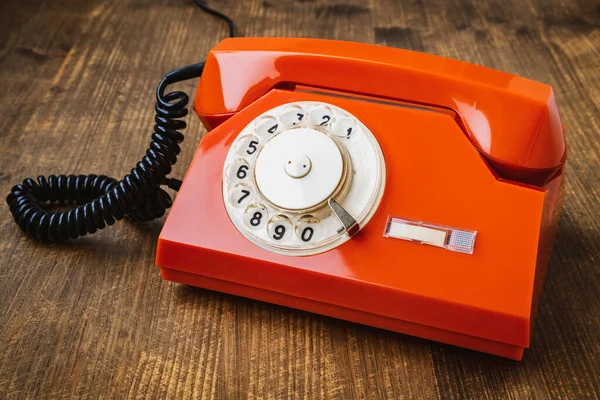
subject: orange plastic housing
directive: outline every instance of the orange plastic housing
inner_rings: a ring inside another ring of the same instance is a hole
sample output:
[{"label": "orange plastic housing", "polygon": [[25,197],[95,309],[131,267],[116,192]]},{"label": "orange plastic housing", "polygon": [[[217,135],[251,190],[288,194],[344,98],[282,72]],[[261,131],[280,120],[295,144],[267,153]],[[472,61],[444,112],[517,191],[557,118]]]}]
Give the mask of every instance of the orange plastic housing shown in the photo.
[{"label": "orange plastic housing", "polygon": [[[567,146],[550,87],[479,66],[419,53],[360,44],[302,39],[227,39],[210,52],[196,98],[195,110],[211,131],[203,138],[160,236],[156,261],[165,279],[283,305],[520,360],[529,343],[533,321],[550,254],[562,200],[563,166]],[[283,103],[308,100],[328,102],[349,111],[371,129],[383,151],[388,174],[383,199],[371,221],[351,240],[323,254],[300,257],[279,255],[260,248],[242,236],[228,218],[222,198],[222,168],[228,149],[237,134],[256,116]],[[479,231],[472,256],[383,236],[389,216]],[[406,102],[428,106],[415,108]]]}]

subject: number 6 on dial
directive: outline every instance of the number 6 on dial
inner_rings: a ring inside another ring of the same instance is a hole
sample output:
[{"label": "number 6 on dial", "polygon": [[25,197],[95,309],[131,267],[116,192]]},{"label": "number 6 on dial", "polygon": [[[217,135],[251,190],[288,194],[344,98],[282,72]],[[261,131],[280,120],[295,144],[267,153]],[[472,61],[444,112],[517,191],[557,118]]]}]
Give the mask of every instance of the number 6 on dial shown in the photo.
[{"label": "number 6 on dial", "polygon": [[244,159],[238,158],[233,161],[230,165],[228,171],[228,176],[231,181],[235,183],[235,182],[244,181],[248,180],[249,174],[249,165]]}]

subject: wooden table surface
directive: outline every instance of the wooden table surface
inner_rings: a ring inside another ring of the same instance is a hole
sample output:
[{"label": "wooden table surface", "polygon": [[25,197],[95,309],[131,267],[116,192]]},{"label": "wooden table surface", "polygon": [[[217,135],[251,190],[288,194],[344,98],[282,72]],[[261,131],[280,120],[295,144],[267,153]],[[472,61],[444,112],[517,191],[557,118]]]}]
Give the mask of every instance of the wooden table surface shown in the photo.
[{"label": "wooden table surface", "polygon": [[[569,148],[565,205],[530,350],[518,362],[294,310],[163,281],[153,263],[157,238],[164,219],[141,225],[123,222],[93,236],[67,243],[50,245],[34,242],[16,228],[4,203],[0,206],[0,398],[123,398],[127,397],[260,398],[502,398],[571,399],[599,397],[600,383],[600,1],[596,0],[296,0],[226,0],[209,2],[233,16],[244,36],[301,36],[351,40],[419,50],[500,69],[553,85],[567,131]],[[98,1],[66,0],[9,0],[0,5],[0,193],[7,194],[11,186],[29,176],[52,173],[102,173],[121,178],[133,166],[147,146],[152,125],[155,84],[166,71],[204,59],[209,49],[226,35],[226,25],[196,8],[190,0],[120,0]],[[183,176],[203,132],[196,117],[190,117],[183,154],[173,176]],[[189,81],[180,87],[193,92],[196,82]]]}]

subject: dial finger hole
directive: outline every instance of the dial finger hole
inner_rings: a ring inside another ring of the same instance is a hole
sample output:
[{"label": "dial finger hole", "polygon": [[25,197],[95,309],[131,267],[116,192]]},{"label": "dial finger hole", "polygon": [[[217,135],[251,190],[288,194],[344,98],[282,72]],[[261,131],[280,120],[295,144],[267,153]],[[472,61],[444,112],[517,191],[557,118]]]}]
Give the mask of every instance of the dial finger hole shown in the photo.
[{"label": "dial finger hole", "polygon": [[246,181],[249,181],[250,177],[250,168],[248,162],[241,158],[237,158],[232,162],[227,170],[227,176],[229,181],[235,183]]},{"label": "dial finger hole", "polygon": [[318,219],[312,216],[302,216],[298,221],[296,225],[296,234],[301,241],[305,243],[310,243],[318,241],[321,237],[322,229],[320,222]]},{"label": "dial finger hole", "polygon": [[305,113],[302,107],[298,105],[293,105],[285,107],[280,116],[280,119],[283,124],[287,126],[291,126],[300,124],[305,121]]},{"label": "dial finger hole", "polygon": [[254,192],[252,188],[248,185],[244,184],[236,184],[230,192],[229,199],[230,203],[235,207],[241,208],[245,207],[250,204],[253,198]]},{"label": "dial finger hole", "polygon": [[260,144],[260,140],[254,135],[247,135],[242,137],[237,144],[236,150],[238,154],[244,157],[248,157],[250,158],[255,156],[258,150]]},{"label": "dial finger hole", "polygon": [[355,133],[356,129],[356,123],[354,119],[350,117],[344,116],[336,119],[332,125],[332,131],[334,135],[338,137],[349,138]]},{"label": "dial finger hole", "polygon": [[315,106],[310,110],[309,115],[309,120],[311,125],[316,126],[328,126],[333,118],[333,113],[330,107],[322,104],[318,104],[320,105]]},{"label": "dial finger hole", "polygon": [[278,121],[275,117],[270,116],[266,116],[256,121],[254,128],[256,134],[262,137],[267,137],[276,133],[280,130],[280,125]]},{"label": "dial finger hole", "polygon": [[254,203],[247,207],[244,213],[243,220],[245,225],[250,229],[256,230],[261,228],[265,226],[267,222],[268,218],[268,212],[266,208],[263,204],[258,203]]},{"label": "dial finger hole", "polygon": [[287,216],[283,215],[277,215],[269,220],[267,228],[268,234],[271,239],[278,242],[282,242],[287,241],[291,237],[293,229],[293,225],[291,221]]}]

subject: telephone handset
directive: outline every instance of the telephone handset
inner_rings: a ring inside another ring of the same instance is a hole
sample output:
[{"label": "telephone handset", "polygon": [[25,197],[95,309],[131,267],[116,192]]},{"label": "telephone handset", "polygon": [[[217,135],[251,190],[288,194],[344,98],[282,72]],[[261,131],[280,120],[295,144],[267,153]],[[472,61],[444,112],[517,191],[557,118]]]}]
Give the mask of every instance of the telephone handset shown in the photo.
[{"label": "telephone handset", "polygon": [[204,73],[196,95],[195,110],[209,127],[213,127],[267,93],[272,88],[302,85],[383,99],[393,100],[451,110],[460,126],[485,159],[491,164],[499,175],[508,179],[540,185],[548,181],[566,160],[566,144],[552,89],[548,86],[523,78],[487,68],[428,54],[356,43],[308,39],[250,38],[246,39],[226,39],[214,48],[208,56]]},{"label": "telephone handset", "polygon": [[[206,62],[168,73],[157,89],[157,117],[153,141],[143,160],[121,181],[101,176],[63,176],[28,180],[14,187],[7,200],[19,226],[33,236],[44,240],[61,240],[91,233],[127,215],[138,221],[159,217],[172,204],[160,184],[179,191],[159,238],[156,261],[165,279],[288,306],[520,360],[529,340],[561,207],[566,144],[551,87],[487,68],[425,54],[357,43],[309,39],[239,38],[224,40],[210,52]],[[209,132],[202,140],[183,182],[167,177],[179,151],[188,97],[181,92],[164,93],[167,85],[202,75],[193,107]],[[38,203],[65,199],[82,204],[69,212],[46,213]]]}]

